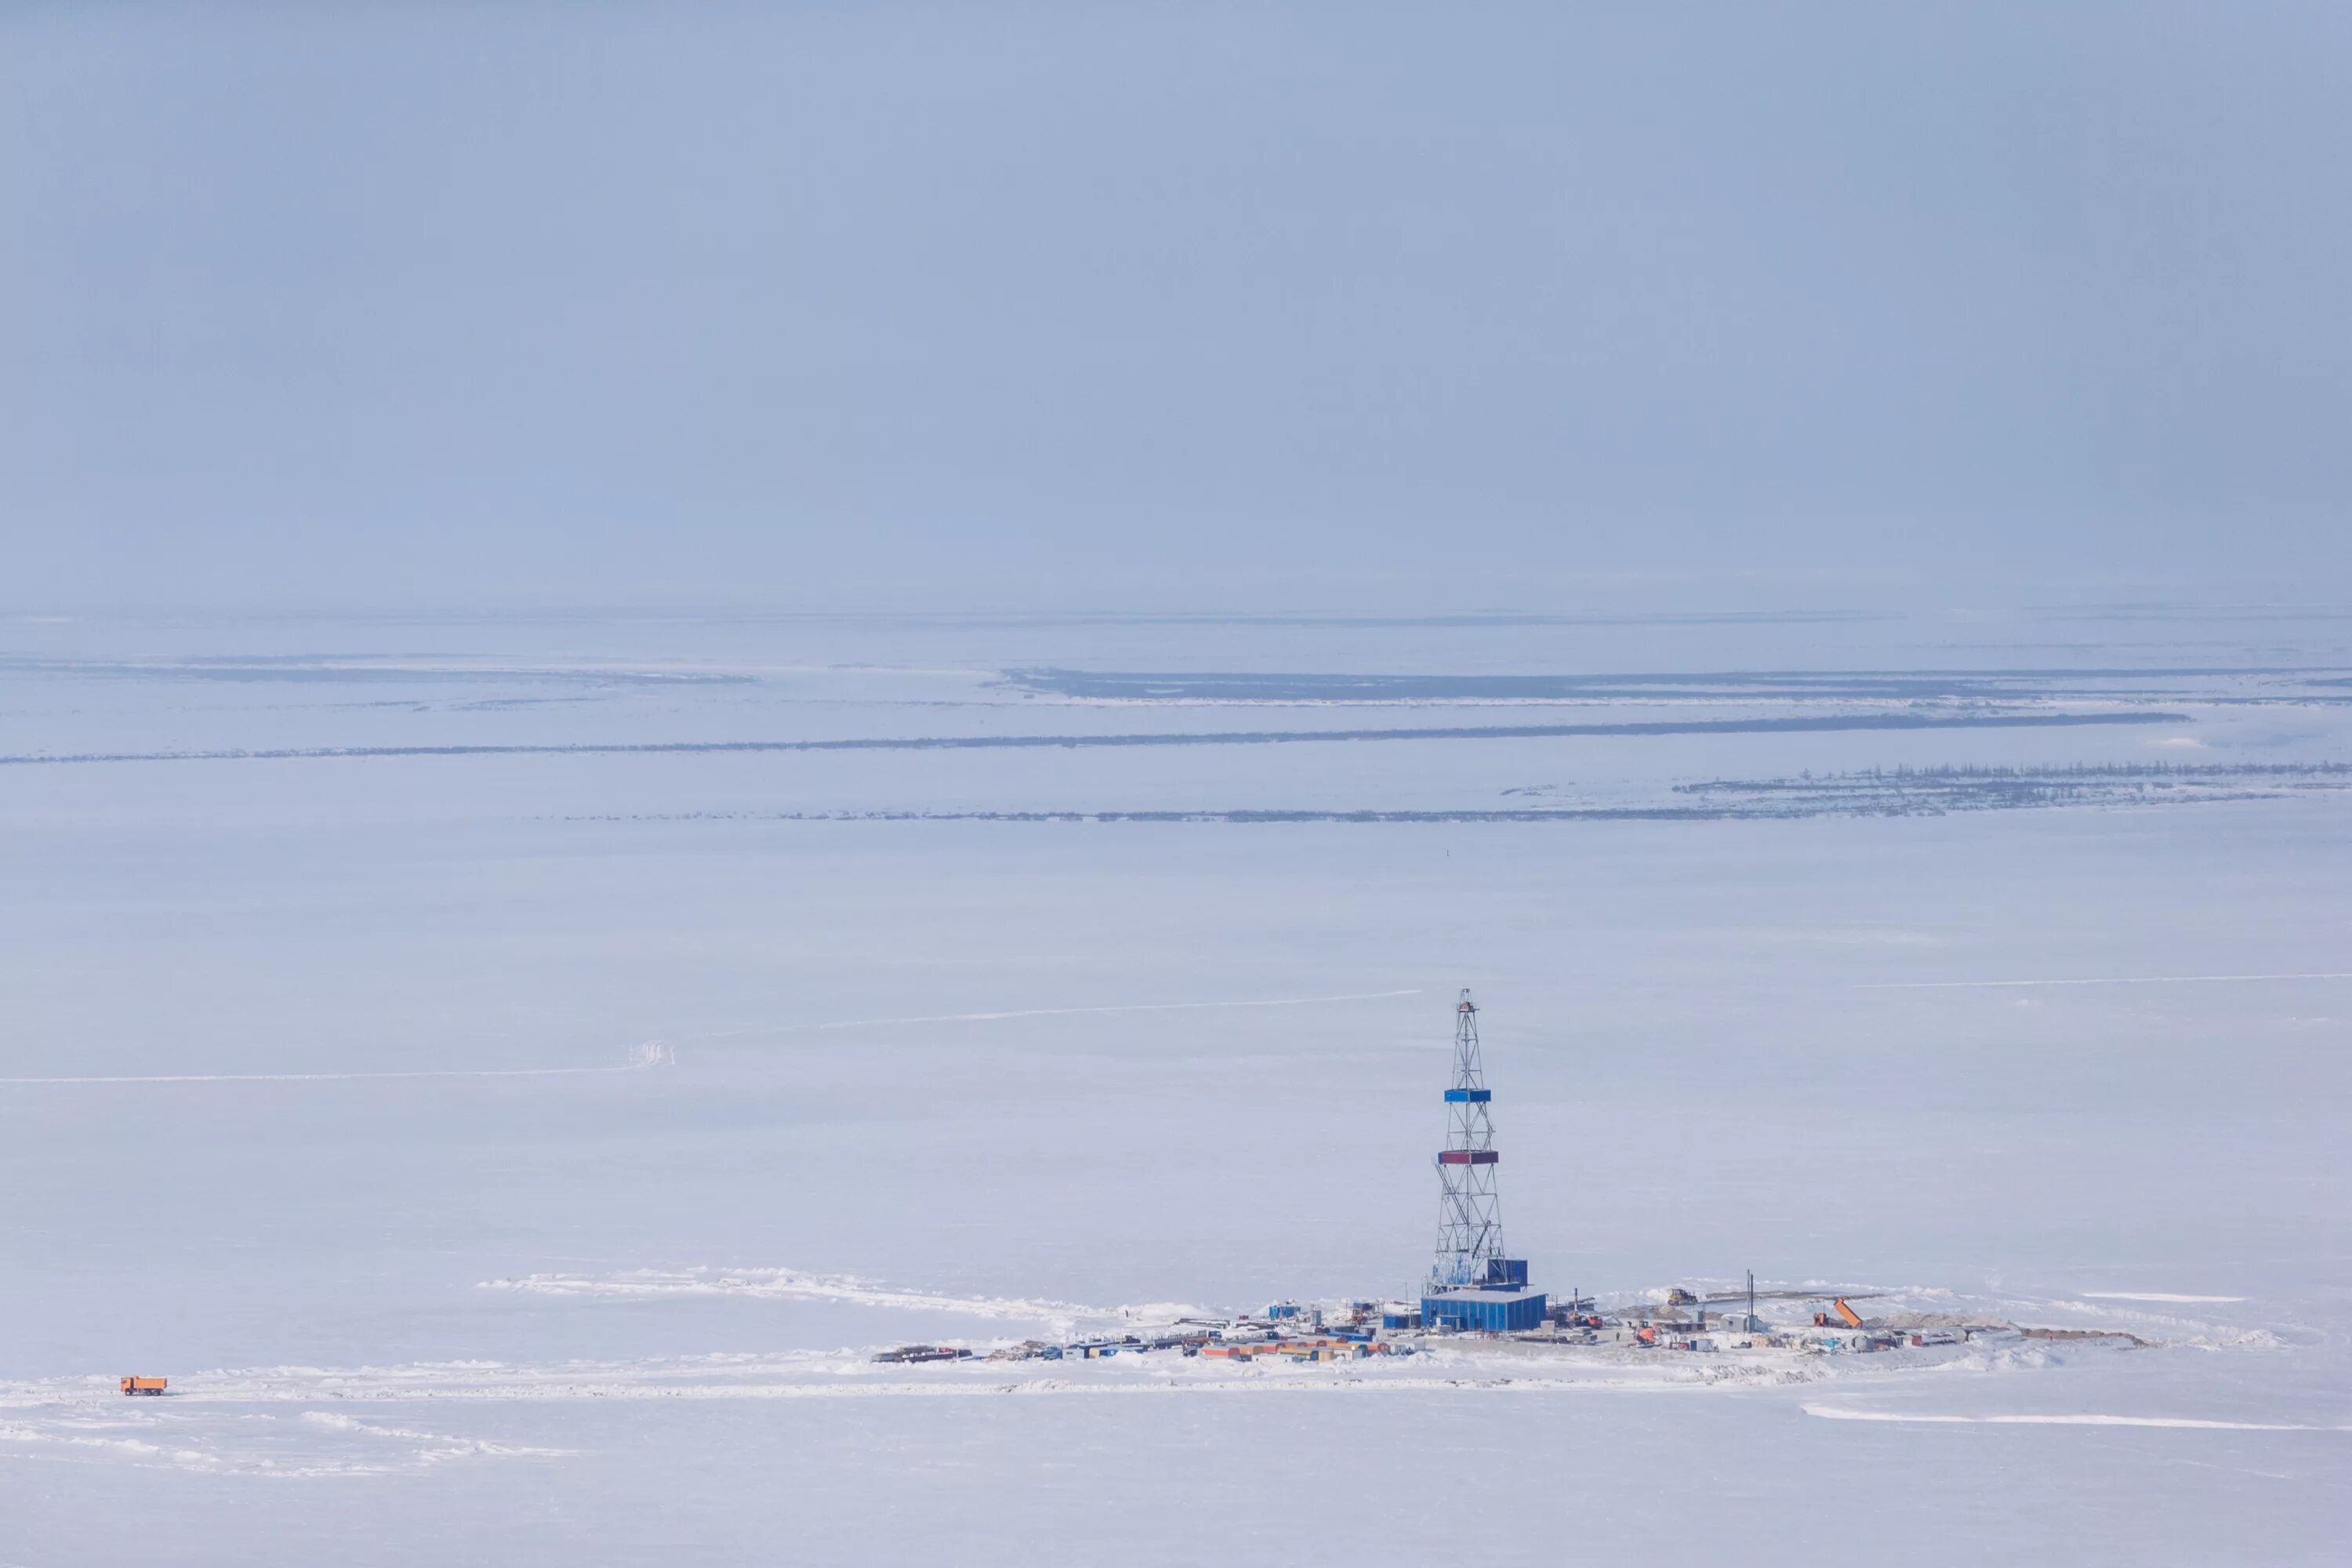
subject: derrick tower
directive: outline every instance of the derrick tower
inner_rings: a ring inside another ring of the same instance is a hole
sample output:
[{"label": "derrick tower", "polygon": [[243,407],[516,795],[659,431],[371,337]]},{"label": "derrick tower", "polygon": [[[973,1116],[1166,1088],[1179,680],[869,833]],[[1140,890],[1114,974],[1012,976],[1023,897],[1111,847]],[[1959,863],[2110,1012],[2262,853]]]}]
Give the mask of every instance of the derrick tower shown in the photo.
[{"label": "derrick tower", "polygon": [[1448,1142],[1437,1157],[1441,1191],[1438,1238],[1430,1284],[1440,1290],[1478,1286],[1486,1283],[1489,1261],[1503,1258],[1503,1241],[1496,1180],[1497,1158],[1489,1112],[1491,1094],[1485,1085],[1476,1019],[1478,1011],[1466,987],[1457,1002],[1452,1086],[1446,1089]]},{"label": "derrick tower", "polygon": [[1448,1121],[1448,1142],[1436,1157],[1441,1194],[1437,1247],[1422,1302],[1423,1323],[1432,1328],[1489,1332],[1523,1331],[1538,1327],[1546,1319],[1546,1293],[1528,1289],[1526,1260],[1506,1257],[1496,1181],[1497,1159],[1489,1109],[1492,1095],[1485,1084],[1475,1004],[1465,987],[1457,1001],[1452,1083],[1444,1093]]}]

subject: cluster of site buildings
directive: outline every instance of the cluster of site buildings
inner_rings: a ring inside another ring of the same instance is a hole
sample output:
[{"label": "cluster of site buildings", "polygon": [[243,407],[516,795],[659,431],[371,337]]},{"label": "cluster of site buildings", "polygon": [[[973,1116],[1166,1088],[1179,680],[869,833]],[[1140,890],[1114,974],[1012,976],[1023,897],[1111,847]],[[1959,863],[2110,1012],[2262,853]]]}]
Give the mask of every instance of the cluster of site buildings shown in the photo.
[{"label": "cluster of site buildings", "polygon": [[[987,1353],[989,1361],[1090,1360],[1164,1352],[1232,1363],[1326,1363],[1416,1354],[1437,1341],[1461,1338],[1535,1345],[1585,1346],[1690,1353],[1769,1349],[1806,1353],[1862,1352],[1959,1344],[1984,1338],[2054,1337],[2055,1331],[2020,1330],[2007,1322],[1912,1314],[1865,1321],[1846,1297],[1803,1290],[1752,1291],[1706,1300],[1675,1288],[1657,1302],[1601,1311],[1584,1298],[1548,1304],[1544,1319],[1532,1328],[1501,1331],[1429,1324],[1423,1310],[1407,1303],[1357,1300],[1326,1306],[1277,1302],[1260,1312],[1223,1320],[1183,1320],[1160,1328],[1055,1342],[1030,1340]],[[878,1353],[880,1363],[917,1363],[974,1359],[978,1352],[944,1345],[909,1345]],[[1755,1309],[1757,1300],[1826,1304],[1807,1321],[1769,1321]]]}]

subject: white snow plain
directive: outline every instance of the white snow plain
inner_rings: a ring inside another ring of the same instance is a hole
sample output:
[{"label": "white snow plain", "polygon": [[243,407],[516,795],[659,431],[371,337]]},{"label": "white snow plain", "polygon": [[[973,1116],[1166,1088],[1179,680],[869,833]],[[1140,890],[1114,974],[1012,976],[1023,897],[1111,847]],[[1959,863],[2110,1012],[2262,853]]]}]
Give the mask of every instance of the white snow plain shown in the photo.
[{"label": "white snow plain", "polygon": [[[2337,765],[2352,760],[2352,621],[2146,610],[2116,615],[1221,622],[1171,617],[12,621],[0,643],[1,956],[0,1563],[1559,1562],[1608,1553],[1813,1563],[2334,1563],[2352,1514],[2352,1163],[2347,1160],[2352,846]],[[2138,1335],[1811,1363],[1542,1353],[1469,1344],[1383,1366],[1215,1368],[1177,1359],[876,1366],[887,1343],[991,1344],[1296,1299],[1409,1294],[1429,1247],[1454,989],[1482,1002],[1509,1236],[1540,1285],[1626,1300],[1670,1285],[1868,1286],[1890,1307]],[[1822,782],[1874,770],[2008,768],[2054,779],[2077,763],[2108,780],[1899,816],[1903,792]],[[1225,673],[1435,678],[1359,700],[1300,679],[1224,697],[1190,679]],[[1665,674],[1677,681],[1501,700],[1492,676]],[[1723,780],[1803,811],[1675,815]],[[1110,698],[1035,670],[1149,673]],[[163,1400],[118,1396],[131,1372],[173,1380]]]}]

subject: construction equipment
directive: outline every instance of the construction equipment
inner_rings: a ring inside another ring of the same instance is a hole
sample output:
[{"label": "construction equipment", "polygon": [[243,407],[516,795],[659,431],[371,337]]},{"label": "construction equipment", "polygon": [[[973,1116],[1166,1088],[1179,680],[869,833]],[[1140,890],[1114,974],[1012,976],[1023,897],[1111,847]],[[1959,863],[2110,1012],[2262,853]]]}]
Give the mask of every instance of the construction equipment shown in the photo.
[{"label": "construction equipment", "polygon": [[1864,1328],[1864,1320],[1852,1309],[1845,1298],[1840,1297],[1833,1300],[1832,1312],[1815,1312],[1813,1321],[1816,1327],[1827,1327],[1841,1322],[1848,1328],[1860,1329]]},{"label": "construction equipment", "polygon": [[160,1396],[164,1394],[168,1382],[167,1378],[127,1375],[120,1379],[121,1393],[126,1396]]}]

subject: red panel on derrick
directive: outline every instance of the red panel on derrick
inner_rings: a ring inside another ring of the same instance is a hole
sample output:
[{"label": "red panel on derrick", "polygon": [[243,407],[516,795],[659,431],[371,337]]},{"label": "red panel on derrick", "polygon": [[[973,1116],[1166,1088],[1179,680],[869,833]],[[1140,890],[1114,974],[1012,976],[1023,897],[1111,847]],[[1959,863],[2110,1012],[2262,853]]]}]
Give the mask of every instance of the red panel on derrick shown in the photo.
[{"label": "red panel on derrick", "polygon": [[1487,1164],[1496,1163],[1498,1159],[1498,1152],[1491,1150],[1445,1150],[1439,1152],[1438,1161],[1441,1164]]}]

